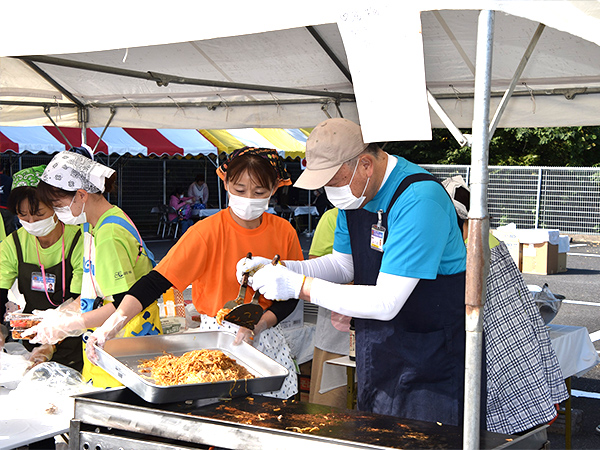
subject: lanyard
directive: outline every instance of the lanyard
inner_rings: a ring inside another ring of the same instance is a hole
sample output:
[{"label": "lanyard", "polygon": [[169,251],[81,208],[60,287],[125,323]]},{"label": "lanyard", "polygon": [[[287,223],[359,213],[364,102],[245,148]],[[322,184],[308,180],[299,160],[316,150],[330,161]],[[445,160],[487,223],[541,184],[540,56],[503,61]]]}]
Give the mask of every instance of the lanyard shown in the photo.
[{"label": "lanyard", "polygon": [[[64,230],[64,224],[61,223],[62,227],[62,289],[62,299],[64,304],[65,296],[65,253]],[[36,249],[38,261],[40,267],[42,272],[42,277],[44,286],[44,290],[46,294],[48,300],[53,306],[58,307],[58,305],[54,304],[50,298],[47,288],[45,269],[43,264],[41,263],[38,246],[39,242],[36,237]]]}]

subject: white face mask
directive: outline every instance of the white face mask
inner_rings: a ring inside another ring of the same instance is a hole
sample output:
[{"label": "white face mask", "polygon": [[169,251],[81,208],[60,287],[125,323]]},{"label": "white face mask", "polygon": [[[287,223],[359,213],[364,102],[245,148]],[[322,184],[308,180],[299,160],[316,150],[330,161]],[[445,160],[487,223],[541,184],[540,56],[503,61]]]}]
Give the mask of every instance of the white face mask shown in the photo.
[{"label": "white face mask", "polygon": [[87,222],[86,214],[84,211],[85,207],[85,203],[83,204],[82,211],[79,216],[74,216],[71,210],[71,207],[75,198],[76,194],[75,194],[69,206],[61,207],[54,207],[54,210],[59,220],[65,224],[72,225],[78,225]]},{"label": "white face mask", "polygon": [[362,193],[360,197],[357,197],[353,194],[350,186],[355,174],[360,160],[357,160],[357,163],[350,181],[346,186],[336,187],[324,186],[328,200],[336,207],[343,210],[354,210],[360,208],[365,199],[364,194],[370,181],[370,177],[368,178]]},{"label": "white face mask", "polygon": [[253,199],[239,196],[229,193],[229,206],[235,215],[241,219],[249,221],[257,219],[268,209],[270,197]]},{"label": "white face mask", "polygon": [[46,236],[52,232],[55,228],[58,223],[58,220],[55,220],[55,215],[48,217],[48,218],[33,222],[30,223],[20,219],[19,220],[24,229],[30,234],[37,237],[41,237]]}]

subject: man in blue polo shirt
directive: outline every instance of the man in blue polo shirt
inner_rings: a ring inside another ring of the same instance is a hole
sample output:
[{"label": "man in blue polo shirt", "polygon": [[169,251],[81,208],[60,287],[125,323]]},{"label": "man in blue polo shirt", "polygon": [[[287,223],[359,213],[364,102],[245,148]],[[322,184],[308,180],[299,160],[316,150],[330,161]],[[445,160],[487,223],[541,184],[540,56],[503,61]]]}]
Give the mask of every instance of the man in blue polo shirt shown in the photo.
[{"label": "man in blue polo shirt", "polygon": [[[251,277],[251,285],[270,299],[301,298],[342,314],[354,317],[356,326],[356,357],[358,388],[358,409],[413,419],[457,425],[462,422],[464,386],[465,308],[464,304],[466,251],[452,201],[436,179],[418,166],[402,158],[386,154],[375,144],[364,144],[360,126],[346,119],[328,119],[317,126],[308,139],[306,149],[307,167],[294,186],[306,189],[316,189],[324,186],[329,200],[339,208],[333,254],[307,261],[284,261],[285,266],[266,265]],[[241,260],[238,266],[238,275],[267,261],[256,257],[251,261]]]}]

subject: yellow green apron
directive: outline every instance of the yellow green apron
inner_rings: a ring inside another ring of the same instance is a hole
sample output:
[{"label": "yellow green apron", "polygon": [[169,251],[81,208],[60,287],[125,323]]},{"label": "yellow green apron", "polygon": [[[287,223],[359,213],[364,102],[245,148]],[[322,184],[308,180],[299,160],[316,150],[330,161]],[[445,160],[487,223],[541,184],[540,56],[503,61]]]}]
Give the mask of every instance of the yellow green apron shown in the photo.
[{"label": "yellow green apron", "polygon": [[[95,276],[95,254],[94,237],[89,230],[89,226],[84,226],[84,272],[82,282],[81,302],[82,310],[94,302],[97,297],[103,298],[103,305],[113,301],[112,295],[105,297],[102,293]],[[154,303],[135,316],[118,335],[118,337],[126,337],[162,334],[158,305]],[[83,353],[84,363],[82,374],[86,382],[91,381],[94,386],[104,388],[121,386],[122,384],[102,369],[89,361],[85,352],[87,340],[94,330],[89,328],[83,336]]]}]

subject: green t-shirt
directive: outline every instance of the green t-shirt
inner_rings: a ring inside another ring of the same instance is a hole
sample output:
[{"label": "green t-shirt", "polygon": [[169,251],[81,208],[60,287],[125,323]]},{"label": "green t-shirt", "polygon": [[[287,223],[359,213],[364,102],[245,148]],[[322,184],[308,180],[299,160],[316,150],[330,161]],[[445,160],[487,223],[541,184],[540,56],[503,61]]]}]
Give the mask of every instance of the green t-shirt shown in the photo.
[{"label": "green t-shirt", "polygon": [[92,233],[94,237],[95,253],[95,278],[104,297],[128,291],[136,281],[152,269],[152,265],[148,257],[140,253],[140,245],[136,238],[122,226],[114,223],[101,224],[108,216],[118,216],[129,221],[120,208],[114,206],[100,217]]},{"label": "green t-shirt", "polygon": [[4,224],[3,217],[4,216],[0,215],[0,242],[4,240],[6,237],[5,227]]},{"label": "green t-shirt", "polygon": [[[42,263],[46,267],[51,267],[58,264],[62,261],[62,238],[48,248],[43,248],[37,244],[37,238],[29,233],[23,228],[19,228],[17,231],[22,250],[25,263],[36,264]],[[11,233],[0,245],[0,289],[10,289],[18,276],[18,260],[14,238]],[[73,269],[73,275],[70,285],[70,291],[74,294],[80,294],[81,288],[83,267],[83,235],[82,233],[74,249],[70,262]],[[65,256],[67,256],[71,246],[74,237],[80,226],[65,225],[64,234]],[[36,245],[39,251],[39,262]]]},{"label": "green t-shirt", "polygon": [[337,217],[339,211],[337,207],[326,211],[320,219],[315,230],[309,253],[310,256],[323,256],[332,253]]}]

